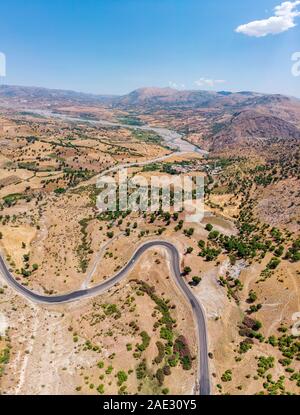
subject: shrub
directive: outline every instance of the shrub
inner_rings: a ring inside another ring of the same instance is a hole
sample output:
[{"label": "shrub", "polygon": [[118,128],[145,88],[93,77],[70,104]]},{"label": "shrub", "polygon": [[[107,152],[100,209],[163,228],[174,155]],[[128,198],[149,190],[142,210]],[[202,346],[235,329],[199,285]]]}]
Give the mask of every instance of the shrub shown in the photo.
[{"label": "shrub", "polygon": [[257,299],[257,295],[252,289],[249,294],[248,301],[248,302],[252,302],[252,303],[256,301]]},{"label": "shrub", "polygon": [[140,380],[146,377],[147,370],[146,361],[144,360],[141,362],[140,362],[136,369],[136,376],[138,380]]},{"label": "shrub", "polygon": [[232,381],[232,371],[230,370],[226,370],[228,371],[225,371],[221,378],[222,381],[224,382],[228,382]]},{"label": "shrub", "polygon": [[158,381],[160,387],[161,386],[163,385],[165,376],[163,371],[162,369],[158,369],[156,373],[156,377]]},{"label": "shrub", "polygon": [[150,343],[150,338],[148,334],[144,331],[140,334],[140,335],[142,339],[142,344],[138,344],[137,347],[138,350],[141,351],[145,351],[149,345]]},{"label": "shrub", "polygon": [[278,258],[273,257],[269,263],[268,262],[267,268],[273,270],[277,268],[281,262]]},{"label": "shrub", "polygon": [[179,356],[178,354],[174,354],[168,358],[168,363],[170,367],[176,367],[179,361]]},{"label": "shrub", "polygon": [[66,191],[66,189],[62,188],[58,188],[54,190],[54,193],[58,195],[61,194],[65,193]]},{"label": "shrub", "polygon": [[184,235],[188,237],[191,237],[194,233],[194,229],[192,228],[188,228],[190,229],[185,229],[184,231]]},{"label": "shrub", "polygon": [[260,356],[258,360],[258,369],[257,371],[259,376],[263,376],[268,370],[274,367],[274,361],[275,361],[274,357],[268,357]]},{"label": "shrub", "polygon": [[195,275],[192,279],[193,284],[197,286],[198,284],[199,286],[199,284],[202,280],[200,277],[196,276]]},{"label": "shrub", "polygon": [[218,231],[214,230],[215,231],[211,231],[208,236],[208,239],[213,240],[215,240],[219,237],[220,233]]},{"label": "shrub", "polygon": [[184,370],[190,370],[192,366],[192,362],[191,355],[187,342],[186,338],[184,336],[180,336],[175,340],[174,347],[174,351],[176,355],[179,355],[180,361]]},{"label": "shrub", "polygon": [[173,334],[171,330],[166,327],[162,327],[160,331],[160,336],[161,338],[170,342],[174,341],[173,340]]},{"label": "shrub", "polygon": [[187,275],[191,273],[192,269],[188,266],[187,265],[184,269],[184,274]]},{"label": "shrub", "polygon": [[254,342],[249,339],[246,340],[240,343],[239,353],[242,354],[247,353],[252,347],[252,342]]},{"label": "shrub", "polygon": [[118,386],[120,386],[125,382],[126,382],[128,378],[127,374],[123,371],[119,371],[117,374],[118,382]]},{"label": "shrub", "polygon": [[107,375],[111,374],[113,370],[113,366],[110,365],[106,370],[105,372]]},{"label": "shrub", "polygon": [[213,225],[209,224],[207,224],[205,228],[208,232],[211,232],[213,229]]},{"label": "shrub", "polygon": [[104,385],[102,384],[98,386],[97,390],[99,394],[103,395],[104,393]]},{"label": "shrub", "polygon": [[198,247],[203,249],[204,247],[205,249],[205,241],[204,240],[200,240],[198,243]]},{"label": "shrub", "polygon": [[163,360],[165,353],[165,348],[162,342],[158,341],[156,344],[158,351],[158,355],[155,357],[154,362],[157,364],[161,363]]}]

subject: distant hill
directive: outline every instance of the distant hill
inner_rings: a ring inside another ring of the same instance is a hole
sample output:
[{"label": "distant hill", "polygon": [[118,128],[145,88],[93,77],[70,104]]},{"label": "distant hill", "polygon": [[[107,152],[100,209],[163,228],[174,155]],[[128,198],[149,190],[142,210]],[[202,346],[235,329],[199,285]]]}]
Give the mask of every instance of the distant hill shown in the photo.
[{"label": "distant hill", "polygon": [[31,101],[45,101],[49,100],[50,105],[54,101],[72,101],[83,104],[90,103],[95,103],[111,105],[117,107],[127,107],[141,106],[154,107],[164,105],[165,107],[172,106],[177,107],[182,105],[186,107],[211,107],[230,108],[264,106],[280,105],[293,102],[300,106],[300,101],[280,95],[270,95],[245,91],[234,93],[227,91],[191,91],[185,90],[181,91],[170,88],[158,88],[154,87],[142,88],[133,91],[128,94],[122,96],[112,95],[101,95],[78,92],[68,90],[50,89],[38,87],[33,87],[6,85],[0,85],[0,98],[15,99]]},{"label": "distant hill", "polygon": [[48,89],[44,88],[2,85],[0,89],[0,104],[17,108],[48,108],[52,110],[67,108],[70,112],[74,106],[87,113],[94,109],[105,108],[114,112],[114,110],[136,114],[142,117],[146,116],[152,120],[158,120],[171,128],[176,129],[187,134],[187,140],[192,133],[192,141],[207,149],[217,151],[239,145],[251,146],[272,140],[299,141],[300,137],[300,100],[277,94],[271,95],[247,91],[243,91],[235,93],[227,91],[180,91],[170,88],[141,88],[122,96],[103,96],[70,91]]},{"label": "distant hill", "polygon": [[[132,92],[129,94],[118,98],[116,97],[113,101],[113,106],[130,107],[134,107],[138,105],[144,105],[153,109],[161,106],[170,107],[176,107],[180,106],[187,107],[209,107],[217,105],[236,105],[246,100],[249,96],[246,97],[242,94],[236,94],[222,91],[218,92],[208,91],[180,91],[170,88],[142,88]],[[260,95],[254,94],[250,96],[255,97]]]},{"label": "distant hill", "polygon": [[104,96],[84,93],[66,90],[50,89],[38,87],[15,86],[7,85],[0,85],[0,98],[11,99],[21,101],[25,100],[29,102],[43,102],[48,101],[50,104],[56,101],[64,101],[80,103],[86,104],[87,103],[104,103],[109,101],[114,97],[110,96]]},{"label": "distant hill", "polygon": [[279,139],[284,140],[291,140],[293,139],[300,140],[300,130],[293,124],[278,117],[267,115],[258,111],[252,110],[245,110],[239,113],[235,113],[229,121],[223,125],[221,131],[214,135],[212,139],[212,149],[221,149],[225,147],[235,146],[247,142],[255,141],[259,142],[275,140]]}]

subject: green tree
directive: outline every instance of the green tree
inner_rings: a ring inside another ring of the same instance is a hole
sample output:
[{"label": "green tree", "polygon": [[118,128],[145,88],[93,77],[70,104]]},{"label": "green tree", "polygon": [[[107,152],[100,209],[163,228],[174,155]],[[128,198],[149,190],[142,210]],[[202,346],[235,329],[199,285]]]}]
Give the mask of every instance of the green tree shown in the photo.
[{"label": "green tree", "polygon": [[191,273],[192,269],[188,266],[187,266],[185,267],[184,268],[184,274],[187,275]]},{"label": "green tree", "polygon": [[194,276],[192,279],[194,285],[199,285],[199,283],[200,283],[202,279],[199,277],[198,276]]},{"label": "green tree", "polygon": [[213,229],[213,225],[209,224],[207,224],[205,228],[208,232],[211,232]]}]

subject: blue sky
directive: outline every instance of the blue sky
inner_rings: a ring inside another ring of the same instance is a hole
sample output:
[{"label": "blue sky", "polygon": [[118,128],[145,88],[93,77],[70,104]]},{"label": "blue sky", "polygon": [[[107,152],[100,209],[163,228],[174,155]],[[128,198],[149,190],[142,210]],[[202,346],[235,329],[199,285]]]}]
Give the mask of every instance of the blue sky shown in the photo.
[{"label": "blue sky", "polygon": [[[235,30],[241,25],[274,16],[274,7],[280,5],[280,0],[165,0],[10,0],[1,3],[0,50],[7,55],[7,76],[4,82],[9,84],[30,85],[108,94],[122,94],[143,86],[165,86],[172,85],[188,89],[249,90],[273,93],[283,93],[300,97],[300,77],[293,77],[291,73],[292,62],[291,57],[293,53],[300,50],[300,26],[288,27],[300,22],[300,17],[289,14],[266,23],[272,33],[262,37],[261,27],[265,27],[265,23]],[[277,24],[284,26],[281,31]]]}]

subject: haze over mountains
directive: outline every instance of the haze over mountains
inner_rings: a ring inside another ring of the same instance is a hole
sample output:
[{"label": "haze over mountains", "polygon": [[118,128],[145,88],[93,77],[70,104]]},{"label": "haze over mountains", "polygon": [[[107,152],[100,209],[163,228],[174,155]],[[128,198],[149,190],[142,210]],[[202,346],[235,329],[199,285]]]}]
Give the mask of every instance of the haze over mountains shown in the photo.
[{"label": "haze over mountains", "polygon": [[0,98],[24,99],[28,101],[33,100],[45,99],[58,100],[69,100],[81,102],[97,102],[115,105],[133,106],[142,104],[154,106],[163,104],[168,105],[183,105],[201,107],[209,107],[218,105],[225,106],[236,106],[241,105],[245,106],[258,105],[269,105],[273,103],[291,102],[300,104],[300,100],[277,94],[271,95],[247,91],[243,91],[234,93],[227,91],[183,90],[178,90],[171,88],[160,88],[152,87],[140,88],[122,96],[114,95],[104,95],[92,94],[67,90],[51,89],[39,87],[33,87],[6,85],[0,85]]},{"label": "haze over mountains", "polygon": [[89,94],[71,91],[54,90],[43,88],[2,85],[0,89],[0,104],[17,108],[48,108],[54,110],[75,106],[91,109],[91,108],[103,107],[118,111],[124,111],[139,117],[151,116],[172,127],[182,132],[195,135],[194,142],[208,149],[215,149],[219,150],[240,144],[253,144],[275,140],[280,140],[292,142],[300,139],[300,100],[282,95],[271,95],[246,91],[234,93],[223,91],[216,92],[210,91],[180,91],[170,88],[141,88],[123,96],[106,96]]}]

